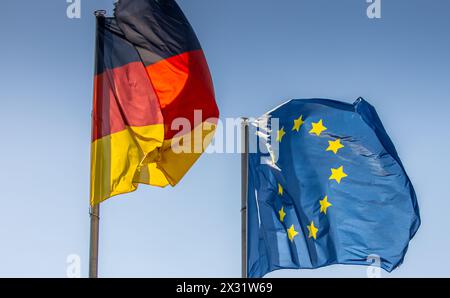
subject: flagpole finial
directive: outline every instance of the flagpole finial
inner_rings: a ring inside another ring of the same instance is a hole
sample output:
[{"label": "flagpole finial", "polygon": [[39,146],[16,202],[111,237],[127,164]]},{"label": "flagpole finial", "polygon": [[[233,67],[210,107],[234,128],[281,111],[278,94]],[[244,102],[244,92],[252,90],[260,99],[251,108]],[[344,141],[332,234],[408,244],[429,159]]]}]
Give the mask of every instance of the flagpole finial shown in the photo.
[{"label": "flagpole finial", "polygon": [[95,12],[94,10],[94,15],[97,17],[105,17],[106,13],[106,10],[96,10]]}]

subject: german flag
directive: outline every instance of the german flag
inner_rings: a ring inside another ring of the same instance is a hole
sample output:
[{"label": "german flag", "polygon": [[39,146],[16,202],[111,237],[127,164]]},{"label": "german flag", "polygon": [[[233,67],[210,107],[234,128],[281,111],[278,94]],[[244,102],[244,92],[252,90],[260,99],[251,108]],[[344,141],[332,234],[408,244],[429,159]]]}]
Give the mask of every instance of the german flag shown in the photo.
[{"label": "german flag", "polygon": [[175,186],[198,159],[210,143],[215,131],[219,112],[216,104],[213,85],[206,59],[199,42],[190,24],[177,4],[174,0],[121,0],[116,3],[115,18],[98,17],[96,53],[96,72],[94,82],[94,97],[92,121],[91,194],[90,201],[92,206],[116,195],[135,191],[140,183],[163,187],[169,185]]}]

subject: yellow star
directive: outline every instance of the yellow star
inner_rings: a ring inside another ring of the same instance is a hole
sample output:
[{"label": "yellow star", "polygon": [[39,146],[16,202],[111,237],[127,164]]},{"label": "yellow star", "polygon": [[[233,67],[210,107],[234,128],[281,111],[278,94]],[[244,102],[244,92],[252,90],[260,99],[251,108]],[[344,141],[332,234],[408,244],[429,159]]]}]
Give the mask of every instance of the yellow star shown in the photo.
[{"label": "yellow star", "polygon": [[282,185],[278,183],[278,195],[283,196],[284,191],[282,186],[280,186]]},{"label": "yellow star", "polygon": [[327,130],[327,129],[323,124],[322,118],[320,121],[316,123],[312,123],[312,129],[308,132],[311,134],[317,134],[315,135],[320,136],[323,131]]},{"label": "yellow star", "polygon": [[284,222],[284,217],[285,219],[286,214],[284,210],[284,206],[283,205],[280,211],[279,209],[279,213],[278,211],[280,217],[280,221],[283,222]]},{"label": "yellow star", "polygon": [[294,120],[294,125],[292,129],[292,131],[296,131],[298,132],[303,124],[304,124],[303,117],[303,115],[301,115],[298,119]]},{"label": "yellow star", "polygon": [[277,132],[277,142],[281,142],[282,140],[282,139],[286,133],[285,134],[284,127],[282,127],[280,131],[279,129]]},{"label": "yellow star", "polygon": [[329,176],[329,180],[335,180],[339,183],[340,183],[342,178],[344,178],[348,176],[345,172],[344,174],[343,166],[342,166],[337,169],[332,168],[331,171],[332,173],[330,177]]},{"label": "yellow star", "polygon": [[287,230],[289,239],[291,241],[295,240],[294,239],[294,237],[298,235],[298,233],[295,229],[294,225],[290,225],[292,226]]},{"label": "yellow star", "polygon": [[309,238],[314,238],[316,241],[317,237],[318,227],[317,229],[314,225],[314,224],[313,220],[309,226],[307,226],[307,227],[309,231]]},{"label": "yellow star", "polygon": [[327,209],[332,206],[332,204],[328,202],[328,198],[326,195],[323,200],[320,201],[320,212],[325,214],[327,213]]},{"label": "yellow star", "polygon": [[338,151],[339,150],[345,147],[341,144],[340,139],[336,139],[335,141],[328,141],[329,145],[329,147],[325,150],[328,151],[333,151],[335,155]]}]

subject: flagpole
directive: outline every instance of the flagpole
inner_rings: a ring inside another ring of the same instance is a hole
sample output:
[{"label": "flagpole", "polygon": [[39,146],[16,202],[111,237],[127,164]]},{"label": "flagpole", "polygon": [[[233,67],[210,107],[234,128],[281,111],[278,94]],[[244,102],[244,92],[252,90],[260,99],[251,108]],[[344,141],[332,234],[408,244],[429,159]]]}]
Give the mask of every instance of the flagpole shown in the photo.
[{"label": "flagpole", "polygon": [[98,259],[99,237],[99,232],[100,208],[98,203],[95,207],[91,207],[90,214],[91,227],[90,228],[90,252],[89,273],[89,278],[98,278]]},{"label": "flagpole", "polygon": [[248,185],[248,165],[249,143],[249,135],[248,118],[243,117],[241,127],[241,148],[242,146],[241,155],[241,258],[242,278],[248,278],[247,265],[247,201],[248,193],[247,195]]},{"label": "flagpole", "polygon": [[[98,262],[99,240],[99,232],[100,210],[100,205],[99,204],[90,207],[90,243],[89,266],[89,278],[98,278]],[[95,71],[94,76],[97,72],[97,52],[99,39],[98,36],[98,26],[99,22],[105,18],[106,10],[98,10],[94,12],[96,19],[96,25],[95,32],[96,30],[95,45],[95,63],[94,67]]]}]

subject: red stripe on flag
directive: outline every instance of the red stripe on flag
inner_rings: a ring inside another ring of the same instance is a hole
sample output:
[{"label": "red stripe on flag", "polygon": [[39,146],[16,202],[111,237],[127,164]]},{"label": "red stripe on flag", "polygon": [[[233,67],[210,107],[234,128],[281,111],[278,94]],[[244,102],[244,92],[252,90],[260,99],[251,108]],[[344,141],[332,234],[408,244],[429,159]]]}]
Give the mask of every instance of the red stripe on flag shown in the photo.
[{"label": "red stripe on flag", "polygon": [[[171,139],[179,132],[171,130],[171,125],[174,119],[181,118],[185,118],[189,120],[192,129],[200,124],[210,118],[219,118],[219,111],[215,99],[214,89],[209,69],[204,54],[202,50],[197,50],[184,53],[180,55],[174,56],[147,67],[147,71],[160,103],[165,125],[165,139]],[[194,119],[194,110],[202,111],[202,117],[198,119]]]},{"label": "red stripe on flag", "polygon": [[108,70],[96,76],[94,82],[94,93],[92,141],[94,141],[108,135],[124,130],[128,126],[144,126],[156,124],[162,124],[163,120],[158,100],[144,67],[142,62],[134,62],[123,66]]}]

